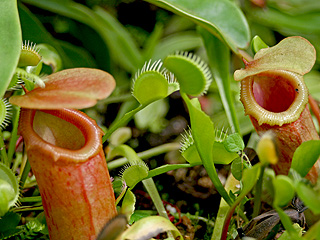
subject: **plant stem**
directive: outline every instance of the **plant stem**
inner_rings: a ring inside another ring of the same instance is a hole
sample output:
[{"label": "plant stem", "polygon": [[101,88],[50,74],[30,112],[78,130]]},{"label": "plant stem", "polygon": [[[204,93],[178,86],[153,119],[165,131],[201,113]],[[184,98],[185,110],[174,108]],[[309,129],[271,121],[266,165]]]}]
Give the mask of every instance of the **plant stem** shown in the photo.
[{"label": "plant stem", "polygon": [[[216,219],[214,228],[211,240],[220,240],[221,238],[222,233],[224,225],[225,220],[227,216],[228,212],[230,208],[229,204],[222,198],[220,204]],[[232,174],[230,174],[227,179],[225,186],[226,191],[230,191],[235,192],[238,188],[236,187],[240,184],[239,181],[234,178]]]},{"label": "plant stem", "polygon": [[40,202],[42,201],[41,196],[34,196],[32,197],[24,197],[20,199],[20,202]]},{"label": "plant stem", "polygon": [[9,143],[8,154],[8,161],[11,162],[13,158],[13,156],[15,152],[17,139],[18,139],[17,131],[18,131],[19,118],[20,112],[20,107],[14,106],[13,107],[13,112],[14,110],[12,121],[12,129],[13,127],[11,134],[11,138]]},{"label": "plant stem", "polygon": [[263,178],[265,167],[266,166],[262,166],[261,169],[260,175],[256,185],[256,191],[254,199],[254,206],[252,218],[253,218],[259,215],[261,204],[261,200],[262,188]]},{"label": "plant stem", "polygon": [[107,104],[123,102],[133,99],[133,97],[131,93],[127,94],[126,94],[118,96],[112,96],[100,101],[99,102],[98,104],[106,105]]},{"label": "plant stem", "polygon": [[[142,181],[143,184],[151,198],[160,216],[162,216],[168,219],[168,216],[164,208],[161,198],[152,178],[149,178]],[[124,156],[128,159],[129,163],[133,163],[135,164],[140,161],[142,161],[137,154],[132,148],[124,144],[117,147],[112,151],[115,151],[117,155],[118,154]]]},{"label": "plant stem", "polygon": [[2,160],[3,163],[9,167],[10,167],[10,162],[9,162],[6,150],[6,147],[3,139],[3,135],[1,129],[0,132],[0,148]]},{"label": "plant stem", "polygon": [[[171,143],[168,143],[155,147],[139,153],[137,153],[137,156],[142,159],[147,159],[151,157],[155,156],[171,151],[177,150],[180,148],[180,144],[175,142]],[[109,170],[111,170],[122,166],[128,162],[128,159],[125,157],[124,157],[108,162],[108,166]]]},{"label": "plant stem", "polygon": [[20,174],[19,178],[20,176],[20,182],[19,180],[21,188],[23,188],[28,175],[31,169],[31,167],[29,161],[27,160],[27,156],[28,155],[24,154],[20,169],[21,170]]},{"label": "plant stem", "polygon": [[102,140],[103,144],[110,136],[115,130],[122,126],[138,112],[147,106],[148,105],[141,105],[139,106],[133,110],[127,113],[118,121],[112,124],[112,125],[107,131],[105,135],[103,136]]}]

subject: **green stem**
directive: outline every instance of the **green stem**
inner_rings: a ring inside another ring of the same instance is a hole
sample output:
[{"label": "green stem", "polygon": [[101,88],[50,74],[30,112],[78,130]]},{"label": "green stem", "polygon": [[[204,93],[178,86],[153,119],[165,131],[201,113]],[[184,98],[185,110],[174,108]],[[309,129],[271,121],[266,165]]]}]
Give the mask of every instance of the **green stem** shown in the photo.
[{"label": "green stem", "polygon": [[27,202],[40,202],[42,201],[41,196],[34,196],[32,197],[24,197],[20,199],[21,204],[22,203]]},{"label": "green stem", "polygon": [[127,113],[118,121],[112,124],[112,125],[107,131],[105,135],[103,136],[102,140],[103,144],[111,135],[115,130],[122,126],[138,112],[147,106],[148,105],[140,105],[135,109]]},{"label": "green stem", "polygon": [[[175,143],[169,143],[158,146],[139,153],[137,153],[137,156],[142,159],[146,159],[171,151],[178,150],[180,147],[180,145],[181,144],[173,142]],[[128,163],[128,159],[124,157],[122,158],[121,158],[108,162],[108,169],[111,170],[122,166],[127,163]]]},{"label": "green stem", "polygon": [[21,188],[23,188],[25,184],[25,182],[31,169],[31,167],[29,161],[27,160],[26,153],[23,157],[22,163],[21,165],[21,169],[19,169],[23,172],[20,173],[20,184]]},{"label": "green stem", "polygon": [[[222,233],[224,225],[225,220],[227,216],[228,212],[230,208],[229,204],[223,199],[221,199],[221,200],[214,228],[211,240],[220,240],[221,238]],[[232,174],[230,174],[227,179],[225,186],[226,191],[230,191],[235,192],[239,189],[236,187],[239,183],[239,181],[234,178]]]},{"label": "green stem", "polygon": [[154,182],[152,178],[150,178],[142,181],[143,184],[151,198],[160,216],[164,217],[168,219],[169,219],[167,213],[165,209],[158,191]]},{"label": "green stem", "polygon": [[[157,210],[160,216],[162,216],[168,219],[168,217],[157,189],[152,178],[149,178],[142,181],[143,184],[151,198],[154,203]],[[125,156],[128,160],[130,164],[135,164],[140,161],[142,162],[142,161],[137,154],[132,148],[128,146],[123,144],[124,145],[117,146],[113,151],[120,155]]]},{"label": "green stem", "polygon": [[6,166],[10,167],[10,162],[9,162],[6,150],[6,147],[3,139],[3,135],[1,129],[0,132],[0,149],[1,153],[2,161]]},{"label": "green stem", "polygon": [[131,93],[127,94],[126,94],[118,96],[112,96],[98,102],[100,103],[97,104],[107,105],[105,104],[118,103],[128,101],[132,99],[133,99],[133,97]]},{"label": "green stem", "polygon": [[259,215],[261,204],[261,200],[262,188],[263,178],[265,167],[266,166],[262,166],[261,169],[260,175],[256,185],[256,188],[254,200],[254,206],[252,218],[253,218]]},{"label": "green stem", "polygon": [[191,124],[192,133],[194,138],[197,149],[201,158],[203,164],[207,172],[209,177],[213,183],[216,189],[226,202],[231,206],[233,202],[224,187],[220,180],[214,164],[212,158],[213,160],[212,153],[212,148],[214,141],[214,129],[213,124],[209,117],[202,110],[195,107],[189,98],[186,93],[180,91],[181,96],[187,105],[189,112]]},{"label": "green stem", "polygon": [[12,129],[10,142],[9,143],[8,154],[8,158],[9,162],[11,162],[13,158],[13,156],[15,152],[17,139],[18,139],[18,133],[17,135],[19,119],[20,111],[20,107],[14,106],[13,105],[14,114],[13,112],[12,125],[13,129]]},{"label": "green stem", "polygon": [[43,206],[39,206],[35,207],[32,206],[28,207],[18,207],[13,209],[14,212],[18,212],[29,211],[41,211],[45,210],[43,208]]}]

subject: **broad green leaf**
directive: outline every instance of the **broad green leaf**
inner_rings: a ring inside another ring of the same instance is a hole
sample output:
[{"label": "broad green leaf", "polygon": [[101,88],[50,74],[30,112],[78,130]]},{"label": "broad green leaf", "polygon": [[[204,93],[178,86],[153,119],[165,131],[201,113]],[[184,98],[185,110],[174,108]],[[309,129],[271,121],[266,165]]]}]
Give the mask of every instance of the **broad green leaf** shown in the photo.
[{"label": "broad green leaf", "polygon": [[238,48],[246,48],[249,42],[250,36],[248,24],[242,12],[233,2],[226,0],[203,0],[199,1],[189,0],[145,0],[151,3],[185,17],[189,18],[197,24],[205,28],[209,31],[225,41],[233,51],[238,52]]},{"label": "broad green leaf", "polygon": [[261,164],[257,164],[252,167],[253,168],[248,168],[244,170],[242,179],[242,183],[243,187],[239,196],[243,196],[243,197],[248,194],[251,189],[253,188],[257,181],[260,173],[261,168]]},{"label": "broad green leaf", "polygon": [[126,215],[129,220],[131,216],[134,212],[135,208],[136,198],[135,196],[130,189],[127,189],[126,193],[122,201],[121,212],[122,214]]},{"label": "broad green leaf", "polygon": [[297,194],[304,203],[313,213],[317,215],[320,214],[320,207],[319,209],[320,203],[320,193],[308,186],[303,182],[299,181],[301,182],[297,182],[296,187]]},{"label": "broad green leaf", "polygon": [[21,24],[23,38],[34,43],[45,43],[49,44],[55,48],[58,52],[63,62],[63,66],[66,68],[70,68],[78,66],[82,66],[93,67],[89,65],[84,65],[82,61],[82,65],[77,65],[74,63],[80,62],[80,55],[74,58],[74,54],[70,54],[70,50],[67,54],[61,45],[61,41],[56,40],[45,28],[39,20],[30,12],[28,8],[21,4],[19,4],[19,12]]},{"label": "broad green leaf", "polygon": [[295,192],[294,187],[292,181],[288,176],[282,175],[278,175],[271,181],[273,181],[274,193],[274,200],[273,202],[274,206],[284,207],[285,206],[291,201],[294,196]]},{"label": "broad green leaf", "polygon": [[21,33],[20,24],[16,0],[2,0],[0,3],[0,10],[1,8],[0,17],[0,57],[1,61],[0,66],[0,97],[4,97],[3,96],[9,84],[17,66],[19,59],[21,48],[22,41],[21,37]]},{"label": "broad green leaf", "polygon": [[298,172],[302,177],[305,177],[309,171],[318,159],[319,159],[320,155],[320,140],[312,140],[304,142],[295,150],[292,161],[291,168]]},{"label": "broad green leaf", "polygon": [[234,160],[231,165],[231,170],[232,174],[234,177],[236,179],[240,181],[241,180],[244,168],[243,159],[242,160],[239,156],[235,159]]},{"label": "broad green leaf", "polygon": [[242,138],[239,133],[235,133],[228,136],[227,137],[223,142],[223,144],[227,151],[236,153],[243,150],[245,146],[244,147],[244,143],[242,139]]},{"label": "broad green leaf", "polygon": [[256,35],[252,40],[251,43],[251,49],[254,54],[255,54],[260,50],[264,48],[268,48],[268,44],[267,46],[266,44],[260,37]]},{"label": "broad green leaf", "polygon": [[159,42],[155,47],[152,57],[154,59],[163,59],[170,54],[171,54],[176,51],[187,51],[199,48],[203,45],[201,38],[196,32],[192,31],[186,31],[184,32],[178,32],[174,34],[169,35],[159,41]]},{"label": "broad green leaf", "polygon": [[234,104],[234,99],[230,86],[230,75],[229,71],[230,59],[230,51],[226,45],[220,40],[211,33],[203,28],[198,27],[198,31],[201,35],[204,43],[209,61],[209,65],[214,79],[217,84],[221,100],[224,107],[226,116],[231,127],[233,132],[237,132],[240,133],[240,129],[238,120]]},{"label": "broad green leaf", "polygon": [[5,215],[0,218],[0,231],[1,235],[0,236],[5,235],[4,233],[11,230],[15,229],[18,225],[21,219],[21,216],[17,213],[9,211]]},{"label": "broad green leaf", "polygon": [[209,176],[217,190],[227,203],[231,204],[232,202],[229,196],[218,177],[215,166],[212,160],[213,158],[213,148],[215,140],[215,131],[214,126],[209,116],[204,113],[201,109],[200,104],[197,98],[190,100],[188,96],[185,93],[181,92],[181,95],[187,105],[189,111],[191,124],[192,133],[195,143],[203,164]]},{"label": "broad green leaf", "polygon": [[178,237],[183,240],[183,238],[177,228],[167,219],[163,217],[159,216],[151,216],[142,219],[136,222],[128,229],[121,235],[120,240],[125,240],[146,239],[150,239],[151,237],[155,237],[159,234],[163,232],[170,231],[174,234],[174,237]]},{"label": "broad green leaf", "polygon": [[19,187],[18,180],[15,175],[5,164],[1,163],[0,164],[0,218],[8,211],[10,207],[14,206],[17,202],[19,195],[20,191]]},{"label": "broad green leaf", "polygon": [[108,46],[114,60],[121,66],[130,72],[136,71],[143,64],[143,58],[138,48],[130,35],[123,25],[118,22],[114,17],[101,7],[96,7],[92,10],[84,5],[72,1],[50,0],[45,1],[37,0],[23,0],[23,2],[42,8],[73,19],[85,24],[91,27],[100,34]]},{"label": "broad green leaf", "polygon": [[315,63],[316,57],[316,53],[315,49],[311,43],[305,39],[299,36],[295,36],[286,38],[273,47],[268,48],[264,48],[257,52],[254,57],[254,60],[246,64],[246,67],[247,68],[235,71],[234,75],[234,79],[238,81],[242,80],[247,77],[258,74],[265,71],[272,70],[285,70],[297,73],[302,75],[310,71]]},{"label": "broad green leaf", "polygon": [[109,73],[97,69],[83,68],[76,68],[74,69],[69,69],[58,72],[45,77],[46,81],[46,86],[43,88],[38,87],[22,96],[12,96],[9,100],[11,103],[24,108],[39,109],[77,108],[81,109],[95,105],[98,99],[103,99],[109,96],[115,88],[115,81]]},{"label": "broad green leaf", "polygon": [[234,159],[238,157],[238,156],[237,152],[233,152],[229,151],[228,150],[225,146],[225,144],[220,142],[214,142],[212,150],[213,152],[213,163],[216,164],[227,164],[231,163]]}]

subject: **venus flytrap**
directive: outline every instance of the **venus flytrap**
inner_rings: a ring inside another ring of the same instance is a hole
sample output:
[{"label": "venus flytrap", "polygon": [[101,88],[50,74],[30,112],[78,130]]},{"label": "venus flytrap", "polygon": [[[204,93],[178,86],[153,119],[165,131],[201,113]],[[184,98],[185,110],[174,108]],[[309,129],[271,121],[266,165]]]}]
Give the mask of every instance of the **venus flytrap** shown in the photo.
[{"label": "venus flytrap", "polygon": [[[208,82],[211,82],[211,75],[207,66],[196,57],[190,54],[177,54],[168,56],[164,61],[164,66],[169,68],[174,74],[178,73],[177,81],[179,82],[181,95],[187,105],[189,112],[191,124],[192,134],[198,152],[203,164],[207,171],[209,176],[217,190],[227,203],[231,205],[232,201],[219,179],[213,161],[213,152],[214,144],[216,144],[215,137],[215,130],[212,122],[209,117],[201,109],[199,101],[195,98],[190,100],[187,94],[198,96],[206,92],[209,86]],[[181,71],[180,67],[184,69],[191,69],[194,73],[190,76],[190,71]],[[182,91],[183,88],[186,91]]]},{"label": "venus flytrap", "polygon": [[174,75],[162,67],[162,62],[159,60],[152,63],[150,61],[145,63],[141,70],[138,70],[132,82],[132,94],[138,102],[139,106],[131,111],[127,113],[120,119],[112,124],[106,133],[103,137],[103,142],[105,142],[116,129],[120,127],[124,124],[130,119],[138,112],[143,109],[151,103],[155,101],[166,97],[173,92],[179,89],[179,85],[175,80]]}]

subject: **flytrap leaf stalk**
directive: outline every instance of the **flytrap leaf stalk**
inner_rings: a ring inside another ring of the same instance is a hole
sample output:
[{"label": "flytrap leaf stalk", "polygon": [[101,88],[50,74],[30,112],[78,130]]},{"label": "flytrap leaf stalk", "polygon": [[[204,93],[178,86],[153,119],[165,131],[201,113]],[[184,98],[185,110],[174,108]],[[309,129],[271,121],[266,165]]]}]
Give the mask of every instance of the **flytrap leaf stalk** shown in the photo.
[{"label": "flytrap leaf stalk", "polygon": [[[259,136],[271,129],[278,147],[279,161],[272,166],[277,174],[288,174],[294,152],[301,143],[310,140],[315,140],[320,139],[318,135],[312,120],[310,112],[307,105],[308,101],[308,90],[304,82],[303,75],[311,70],[315,62],[316,56],[314,47],[305,39],[301,37],[290,37],[283,40],[273,47],[268,48],[264,48],[257,52],[252,61],[248,62],[245,61],[246,69],[237,70],[234,74],[234,79],[241,82],[241,100],[244,106],[246,115],[248,114]],[[317,161],[306,177],[313,183],[317,181],[319,169],[319,161]]]}]

